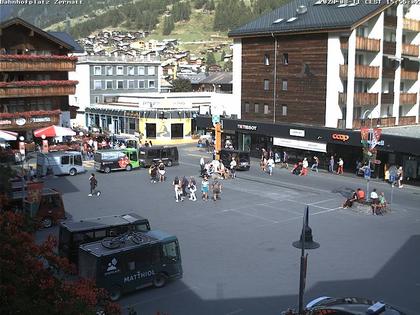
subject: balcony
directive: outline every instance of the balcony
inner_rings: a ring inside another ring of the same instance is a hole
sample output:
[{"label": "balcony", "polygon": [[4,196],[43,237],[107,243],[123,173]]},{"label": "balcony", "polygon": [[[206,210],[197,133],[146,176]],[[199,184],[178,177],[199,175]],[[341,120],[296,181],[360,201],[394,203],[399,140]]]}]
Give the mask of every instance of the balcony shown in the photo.
[{"label": "balcony", "polygon": [[415,93],[407,93],[401,92],[400,95],[400,105],[412,105],[416,104],[417,100],[417,94]]},{"label": "balcony", "polygon": [[[357,50],[366,51],[379,52],[380,50],[380,40],[378,39],[373,39],[365,37],[357,36],[356,37],[356,48]],[[339,39],[341,44],[341,49],[346,50],[348,49],[348,38],[343,37]]]},{"label": "balcony", "polygon": [[62,96],[75,94],[76,86],[78,83],[78,81],[65,80],[50,80],[48,81],[26,81],[4,82],[0,82],[0,98],[32,97],[49,96]]},{"label": "balcony", "polygon": [[385,15],[384,18],[384,25],[385,27],[396,28],[397,24],[397,17],[395,16],[389,16]]},{"label": "balcony", "polygon": [[420,32],[420,21],[412,19],[408,19],[404,18],[403,21],[403,30],[406,30],[416,32]]},{"label": "balcony", "polygon": [[413,56],[418,57],[419,55],[419,46],[417,45],[406,44],[402,44],[402,55]]},{"label": "balcony", "polygon": [[401,79],[406,80],[417,81],[418,77],[418,72],[416,71],[411,71],[403,69],[401,69]]},{"label": "balcony", "polygon": [[393,68],[387,67],[383,67],[382,72],[382,74],[383,78],[392,79],[396,78],[395,77],[395,69]]},{"label": "balcony", "polygon": [[412,125],[416,124],[416,116],[400,116],[399,119],[399,125]]},{"label": "balcony", "polygon": [[396,44],[397,43],[393,42],[384,41],[383,52],[384,54],[389,55],[395,55],[396,51]]},{"label": "balcony", "polygon": [[48,56],[26,55],[0,55],[0,71],[67,71],[75,71],[76,65],[77,57],[61,56],[56,55]]},{"label": "balcony", "polygon": [[[372,121],[369,119],[354,119],[352,124],[352,128],[355,129],[359,129],[363,127],[368,127],[368,129],[371,125],[375,127],[390,127],[395,126],[396,117],[386,117],[384,118],[373,118]],[[339,119],[338,122],[338,128],[345,128],[345,120]]]},{"label": "balcony", "polygon": [[[354,93],[354,105],[357,106],[376,106],[378,103],[378,93]],[[345,93],[339,93],[339,104],[341,105],[345,105],[347,101],[347,94]]]},{"label": "balcony", "polygon": [[[379,67],[375,67],[362,65],[355,65],[355,78],[358,79],[378,79],[379,77]],[[348,70],[348,65],[340,65],[340,77],[343,78],[347,78]]]},{"label": "balcony", "polygon": [[61,110],[52,110],[50,111],[32,111],[12,113],[0,113],[0,124],[2,129],[7,130],[20,130],[35,129],[53,125],[59,124]]},{"label": "balcony", "polygon": [[381,103],[384,104],[393,104],[394,102],[394,93],[382,93],[381,96]]}]

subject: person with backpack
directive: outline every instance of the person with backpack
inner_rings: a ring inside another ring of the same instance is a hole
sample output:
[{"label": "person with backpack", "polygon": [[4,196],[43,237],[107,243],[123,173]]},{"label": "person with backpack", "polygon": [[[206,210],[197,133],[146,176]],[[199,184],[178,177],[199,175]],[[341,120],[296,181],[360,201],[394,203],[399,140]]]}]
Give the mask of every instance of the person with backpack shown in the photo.
[{"label": "person with backpack", "polygon": [[[90,194],[87,196],[93,196],[94,193],[98,183],[94,173],[93,172],[89,178],[90,188]],[[100,195],[100,191],[99,191],[95,193],[99,196]]]},{"label": "person with backpack", "polygon": [[222,186],[220,182],[216,179],[215,179],[212,185],[213,200],[216,201],[217,199],[221,199],[220,194],[221,194]]}]

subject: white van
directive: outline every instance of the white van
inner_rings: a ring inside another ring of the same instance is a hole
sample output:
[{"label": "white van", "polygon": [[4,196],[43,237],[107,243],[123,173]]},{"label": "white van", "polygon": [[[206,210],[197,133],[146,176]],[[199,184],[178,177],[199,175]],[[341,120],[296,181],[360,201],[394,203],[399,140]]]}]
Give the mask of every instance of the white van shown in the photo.
[{"label": "white van", "polygon": [[69,175],[73,176],[77,174],[87,172],[83,165],[82,156],[80,152],[76,151],[58,151],[60,152],[42,153],[38,153],[37,158],[37,176],[40,177],[48,175],[46,174],[57,175]]}]

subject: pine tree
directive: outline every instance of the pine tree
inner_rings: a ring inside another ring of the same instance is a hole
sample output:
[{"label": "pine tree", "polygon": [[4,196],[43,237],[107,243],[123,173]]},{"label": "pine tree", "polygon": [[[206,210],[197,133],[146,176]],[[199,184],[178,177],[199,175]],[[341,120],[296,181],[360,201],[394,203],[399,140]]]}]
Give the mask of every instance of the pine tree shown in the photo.
[{"label": "pine tree", "polygon": [[171,33],[174,28],[174,22],[172,16],[165,16],[164,19],[163,30],[162,35],[169,35]]},{"label": "pine tree", "polygon": [[207,65],[212,65],[216,64],[216,60],[214,55],[213,52],[208,52],[206,56],[206,61]]}]

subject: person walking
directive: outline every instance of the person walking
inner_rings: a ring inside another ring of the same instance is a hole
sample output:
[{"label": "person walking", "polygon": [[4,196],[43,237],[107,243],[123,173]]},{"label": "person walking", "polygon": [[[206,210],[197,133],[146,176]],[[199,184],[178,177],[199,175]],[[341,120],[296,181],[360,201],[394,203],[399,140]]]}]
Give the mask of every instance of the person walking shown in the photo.
[{"label": "person walking", "polygon": [[213,201],[216,201],[217,199],[221,199],[220,195],[221,193],[222,188],[222,184],[216,179],[215,179],[212,185]]},{"label": "person walking", "polygon": [[230,163],[230,170],[232,178],[236,178],[236,171],[237,163],[234,156],[233,158],[232,156],[232,159]]},{"label": "person walking", "polygon": [[209,177],[205,176],[204,177],[201,184],[202,199],[206,201],[208,200],[209,184],[208,178]]},{"label": "person walking", "polygon": [[201,157],[200,160],[200,172],[202,175],[205,166],[205,162],[204,157]]},{"label": "person walking", "polygon": [[302,169],[299,175],[302,176],[307,176],[307,175],[309,164],[306,157],[305,157],[302,162]]},{"label": "person walking", "polygon": [[339,175],[343,174],[343,172],[344,162],[342,158],[339,158],[337,171],[337,175]]},{"label": "person walking", "polygon": [[159,162],[158,169],[159,178],[159,182],[164,182],[165,180],[165,176],[166,172],[164,163],[163,163],[161,159]]},{"label": "person walking", "polygon": [[330,173],[333,173],[334,171],[335,163],[334,156],[331,156],[329,162],[329,167],[328,169]]},{"label": "person walking", "polygon": [[314,162],[311,167],[312,172],[313,171],[316,171],[318,174],[319,158],[316,156],[313,157]]},{"label": "person walking", "polygon": [[[93,172],[89,178],[90,188],[90,194],[87,196],[93,196],[93,195],[98,184],[97,180],[94,173]],[[95,193],[99,196],[100,195],[100,191],[99,191]]]},{"label": "person walking", "polygon": [[271,156],[268,160],[267,162],[268,170],[269,175],[272,176],[273,170],[275,163],[273,157]]},{"label": "person walking", "polygon": [[175,195],[176,202],[183,201],[183,197],[181,196],[182,192],[180,180],[179,180],[178,176],[175,176],[173,183],[172,183],[174,187]]},{"label": "person walking", "polygon": [[403,178],[403,168],[404,167],[400,166],[397,171],[397,178],[398,188],[403,188],[402,182]]},{"label": "person walking", "polygon": [[196,190],[197,190],[195,178],[192,175],[189,180],[189,185],[188,187],[190,192],[190,196],[189,200],[194,201],[196,201],[197,200],[196,195]]},{"label": "person walking", "polygon": [[284,149],[283,154],[283,158],[281,166],[283,169],[283,167],[287,169],[288,169],[288,159],[289,157],[286,151]]}]

